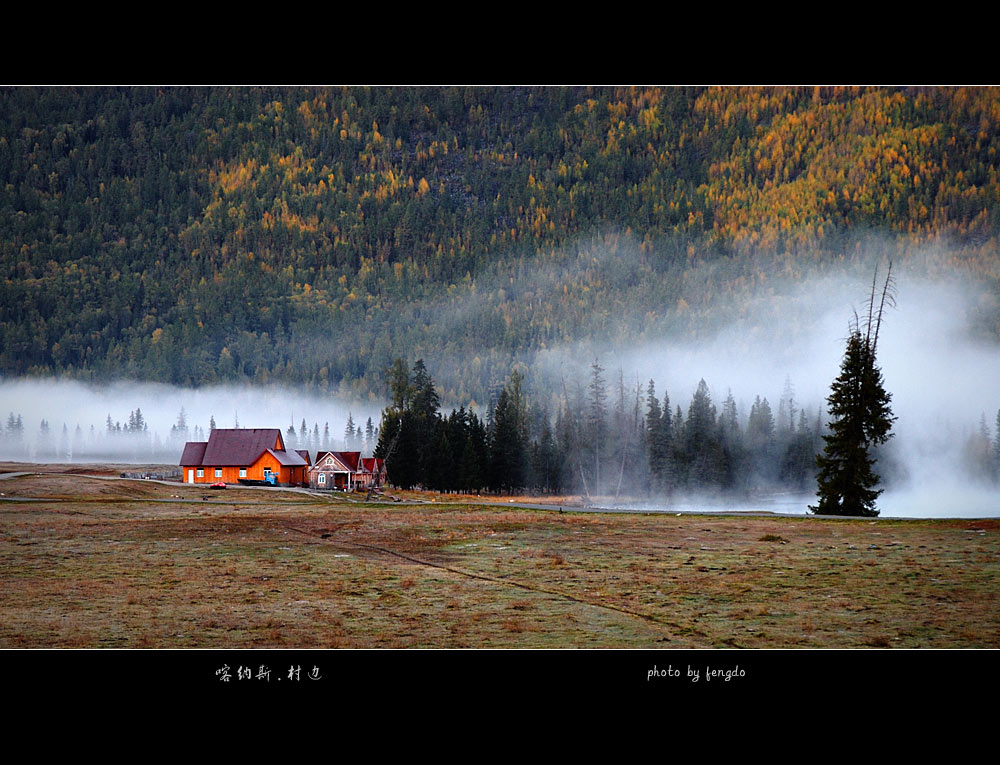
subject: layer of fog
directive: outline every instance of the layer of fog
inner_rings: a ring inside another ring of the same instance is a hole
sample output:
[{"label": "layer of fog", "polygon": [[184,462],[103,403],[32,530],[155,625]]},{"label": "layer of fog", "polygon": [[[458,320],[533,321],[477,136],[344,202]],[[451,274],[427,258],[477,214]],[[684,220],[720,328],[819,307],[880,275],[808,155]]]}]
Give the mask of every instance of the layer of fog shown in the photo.
[{"label": "layer of fog", "polygon": [[[296,449],[314,445],[300,442],[301,421],[305,420],[311,439],[317,426],[321,439],[328,425],[332,449],[345,449],[348,418],[364,432],[368,417],[377,429],[381,412],[370,403],[345,402],[305,391],[279,386],[214,386],[192,389],[153,383],[115,382],[102,385],[91,385],[69,380],[20,378],[0,380],[0,427],[6,428],[10,415],[22,417],[24,442],[15,445],[9,438],[0,441],[0,460],[80,461],[80,454],[72,455],[75,431],[79,425],[85,447],[77,451],[123,462],[148,462],[151,455],[162,458],[166,452],[179,459],[184,440],[207,439],[212,419],[218,428],[280,428],[284,436],[293,427],[297,437]],[[134,411],[140,411],[148,429],[142,439],[149,449],[137,448],[133,434],[117,432],[109,437],[107,422],[126,428]],[[51,445],[57,454],[41,454],[40,429],[42,419],[48,423]],[[172,436],[182,413],[187,428],[186,437]],[[68,445],[61,443],[64,425],[68,432]]]},{"label": "layer of fog", "polygon": [[[888,490],[875,502],[880,518],[979,518],[1000,516],[1000,496],[995,488],[947,480],[940,483],[923,483],[912,486]],[[815,494],[793,494],[766,495],[756,499],[742,499],[690,496],[667,500],[608,502],[597,500],[592,505],[609,509],[661,513],[764,513],[780,515],[808,515],[810,506],[816,506],[818,499]]]},{"label": "layer of fog", "polygon": [[[780,398],[792,391],[796,407],[805,409],[812,424],[818,415],[826,422],[826,396],[838,371],[854,312],[864,321],[874,261],[853,264],[848,272],[793,283],[767,278],[765,290],[740,305],[722,307],[734,320],[723,329],[693,341],[668,337],[614,345],[574,344],[546,350],[526,359],[532,392],[553,402],[566,386],[587,388],[594,360],[602,365],[610,393],[617,384],[619,369],[629,391],[641,388],[643,412],[647,380],[654,379],[658,398],[668,393],[672,407],[685,413],[700,379],[705,379],[718,409],[731,390],[744,425],[755,396],[767,398],[776,417]],[[993,431],[1000,402],[1000,348],[973,340],[969,314],[983,302],[983,291],[959,277],[929,281],[924,275],[944,270],[913,259],[896,267],[897,306],[885,313],[877,354],[897,420],[887,456],[893,462],[879,506],[883,516],[1000,515],[1000,494],[971,480],[961,452],[983,417]],[[329,428],[334,448],[345,448],[344,431],[348,415],[361,427],[370,416],[377,427],[381,413],[378,405],[346,402],[292,388],[239,386],[180,389],[158,384],[116,383],[94,387],[72,381],[0,379],[0,416],[22,415],[29,460],[42,418],[46,419],[57,443],[65,423],[71,435],[77,427],[103,435],[108,417],[125,425],[131,412],[140,407],[149,429],[165,443],[182,407],[189,427],[208,431],[210,416],[221,427],[288,427]],[[581,267],[602,269],[597,258],[580,258],[567,274],[554,267],[510,280],[504,289],[523,300],[548,300]],[[622,337],[636,325],[634,312],[650,308],[639,299],[632,304],[628,285],[622,284],[621,301],[600,318],[606,328],[620,316]],[[440,314],[440,321],[465,321],[478,306],[472,298]],[[783,512],[804,512],[815,497],[770,498]],[[425,353],[432,378],[440,382],[446,362]],[[625,267],[623,280],[650,276]],[[121,460],[146,461],[133,452],[121,454]],[[469,402],[443,400],[443,410]],[[13,456],[0,446],[0,459]]]},{"label": "layer of fog", "polygon": [[[982,302],[982,291],[965,279],[929,281],[913,272],[926,274],[926,269],[894,265],[897,305],[885,311],[876,352],[896,418],[892,439],[877,469],[886,477],[878,504],[882,516],[911,517],[1000,516],[1000,491],[970,475],[963,453],[971,435],[978,430],[984,417],[992,439],[1000,400],[1000,347],[973,339],[969,313]],[[539,354],[533,367],[553,385],[560,380],[582,380],[587,385],[595,359],[603,368],[605,377],[617,383],[619,371],[632,390],[652,379],[661,400],[666,391],[673,409],[679,405],[684,415],[701,378],[708,384],[714,405],[720,410],[728,393],[732,391],[744,427],[755,397],[767,398],[776,418],[781,397],[792,391],[796,407],[805,409],[812,424],[818,415],[828,422],[826,398],[838,373],[855,313],[865,325],[872,270],[856,269],[854,276],[831,276],[779,288],[741,307],[739,319],[713,336],[696,342],[670,339],[626,347],[566,347]],[[816,496],[764,498],[744,508],[806,513]],[[664,509],[713,509],[710,502],[686,499],[664,505]]]}]

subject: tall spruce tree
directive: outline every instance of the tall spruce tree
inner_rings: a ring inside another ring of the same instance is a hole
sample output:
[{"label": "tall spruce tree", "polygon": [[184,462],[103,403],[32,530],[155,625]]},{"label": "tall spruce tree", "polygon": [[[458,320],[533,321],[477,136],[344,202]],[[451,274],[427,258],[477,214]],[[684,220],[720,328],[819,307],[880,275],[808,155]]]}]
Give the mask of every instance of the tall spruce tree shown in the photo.
[{"label": "tall spruce tree", "polygon": [[505,386],[501,391],[494,413],[494,427],[491,435],[489,456],[490,486],[494,491],[511,492],[524,486],[525,470],[527,459],[525,439],[520,423],[517,396],[513,391],[513,386]]},{"label": "tall spruce tree", "polygon": [[649,464],[650,480],[651,487],[659,489],[662,480],[663,466],[666,456],[666,449],[662,429],[662,412],[659,401],[656,397],[654,380],[650,379],[647,389],[646,438],[647,459]]},{"label": "tall spruce tree", "polygon": [[405,378],[408,367],[404,360],[398,358],[388,372],[394,405],[385,409],[374,456],[386,460],[387,479],[390,483],[404,489],[409,489],[416,485],[428,485],[428,469],[433,467],[435,439],[438,434],[439,410],[439,398],[432,379],[422,359],[415,363],[411,378]]},{"label": "tall spruce tree", "polygon": [[716,409],[712,402],[706,381],[701,379],[690,403],[685,433],[686,449],[688,461],[688,482],[690,487],[699,489],[718,488],[725,469],[724,460],[716,419]]},{"label": "tall spruce tree", "polygon": [[590,386],[590,401],[588,421],[589,429],[588,435],[593,455],[593,487],[596,492],[600,493],[602,485],[602,475],[601,465],[603,456],[605,452],[604,443],[607,433],[607,394],[603,374],[603,369],[596,359],[592,367],[592,378]]},{"label": "tall spruce tree", "polygon": [[830,434],[822,436],[826,444],[823,453],[817,457],[819,503],[809,508],[814,513],[831,515],[878,516],[875,501],[883,490],[876,488],[880,479],[873,469],[875,460],[869,449],[883,444],[891,437],[890,430],[895,419],[890,408],[891,395],[884,388],[882,374],[876,363],[876,346],[885,303],[894,304],[891,262],[880,305],[876,311],[874,279],[866,329],[863,334],[856,320],[851,330],[839,377],[832,383],[830,395],[827,399],[831,420],[829,424]]}]

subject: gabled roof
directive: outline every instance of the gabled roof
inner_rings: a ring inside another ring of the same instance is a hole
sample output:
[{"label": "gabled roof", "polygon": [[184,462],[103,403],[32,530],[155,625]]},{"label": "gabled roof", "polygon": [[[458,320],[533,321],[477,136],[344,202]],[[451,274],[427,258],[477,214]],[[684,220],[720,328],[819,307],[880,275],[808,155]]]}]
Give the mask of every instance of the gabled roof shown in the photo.
[{"label": "gabled roof", "polygon": [[249,466],[259,458],[264,452],[273,449],[283,453],[284,447],[280,429],[217,429],[211,432],[201,464],[212,466]]},{"label": "gabled roof", "polygon": [[380,458],[362,458],[362,463],[365,471],[373,474],[379,472],[384,466],[384,459]]},{"label": "gabled roof", "polygon": [[361,468],[361,451],[346,451],[344,452],[329,452],[332,454],[350,470],[353,472],[359,472]]},{"label": "gabled roof", "polygon": [[361,472],[360,462],[361,464],[360,452],[349,452],[319,451],[312,466],[317,471],[328,470],[330,469],[325,463],[328,457],[333,459],[342,470],[334,470],[334,472],[350,472],[354,473]]},{"label": "gabled roof", "polygon": [[301,455],[295,452],[267,449],[266,451],[275,457],[282,466],[300,467],[309,464],[303,459]]},{"label": "gabled roof", "polygon": [[199,466],[203,464],[203,458],[207,446],[207,442],[187,442],[182,453],[179,464],[181,466]]},{"label": "gabled roof", "polygon": [[306,465],[311,464],[310,460],[310,456],[308,450],[303,450],[295,450],[295,452],[301,456],[305,461]]}]

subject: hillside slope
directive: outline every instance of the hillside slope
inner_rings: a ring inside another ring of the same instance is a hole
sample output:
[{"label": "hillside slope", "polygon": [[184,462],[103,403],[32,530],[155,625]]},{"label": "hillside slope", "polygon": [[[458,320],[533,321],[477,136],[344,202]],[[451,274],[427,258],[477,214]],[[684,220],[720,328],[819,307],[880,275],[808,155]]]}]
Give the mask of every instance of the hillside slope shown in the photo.
[{"label": "hillside slope", "polygon": [[[61,374],[84,379],[130,378],[196,385],[228,380],[281,381],[361,395],[386,393],[385,371],[395,356],[441,358],[437,376],[447,397],[482,397],[492,381],[504,378],[513,358],[579,339],[616,341],[701,330],[720,305],[737,305],[777,276],[797,280],[860,258],[874,247],[902,260],[934,248],[921,268],[931,274],[966,271],[1000,295],[999,93],[998,89],[380,88],[314,89],[266,88],[0,89],[0,374]],[[993,303],[983,316],[986,333],[1000,338],[1000,312]]]}]

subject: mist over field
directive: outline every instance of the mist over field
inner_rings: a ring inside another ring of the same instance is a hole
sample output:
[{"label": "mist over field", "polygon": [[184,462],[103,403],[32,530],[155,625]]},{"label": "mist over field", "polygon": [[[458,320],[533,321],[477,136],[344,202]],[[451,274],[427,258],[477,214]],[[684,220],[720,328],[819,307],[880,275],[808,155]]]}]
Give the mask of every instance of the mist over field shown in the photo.
[{"label": "mist over field", "polygon": [[[321,438],[327,423],[334,448],[343,448],[348,417],[363,430],[369,416],[375,427],[379,426],[380,410],[370,404],[341,402],[331,397],[282,386],[211,386],[197,389],[181,388],[162,384],[119,381],[102,385],[90,385],[68,380],[0,379],[0,407],[4,424],[11,413],[22,416],[26,449],[17,449],[8,442],[0,442],[0,459],[23,459],[27,457],[41,461],[67,461],[63,452],[51,459],[38,455],[40,422],[45,419],[48,423],[54,444],[58,448],[64,423],[69,431],[71,453],[73,436],[79,424],[86,444],[92,426],[99,445],[87,445],[87,452],[99,451],[103,459],[113,458],[125,462],[149,462],[151,457],[150,451],[158,446],[158,454],[175,452],[178,460],[184,440],[207,437],[211,417],[218,428],[280,428],[284,436],[291,425],[298,435],[304,418],[311,435],[317,424]],[[132,412],[139,409],[148,427],[148,449],[136,448],[136,441],[127,433],[108,438],[106,434],[108,416],[114,424],[126,425]],[[188,430],[187,438],[177,438],[171,443],[171,430],[177,425],[182,408]]]},{"label": "mist over field", "polygon": [[[878,346],[878,359],[896,420],[891,441],[882,449],[877,467],[887,491],[877,500],[883,516],[939,516],[1000,515],[1000,491],[970,475],[965,449],[984,419],[991,439],[995,437],[996,416],[1000,405],[1000,346],[977,338],[973,328],[975,311],[992,299],[981,287],[961,278],[932,280],[912,272],[927,272],[923,263],[918,270],[895,266],[896,306],[885,310]],[[743,425],[756,395],[769,401],[776,418],[780,399],[791,392],[797,409],[805,408],[811,424],[819,414],[824,424],[829,420],[826,398],[838,373],[855,311],[864,325],[873,270],[858,269],[853,276],[830,276],[796,284],[784,283],[738,308],[739,318],[713,335],[695,340],[667,339],[631,346],[588,349],[575,345],[540,353],[534,361],[539,374],[552,384],[580,379],[585,388],[595,360],[603,367],[609,389],[616,389],[620,369],[629,401],[634,401],[637,382],[643,390],[641,409],[645,410],[645,386],[651,378],[661,399],[666,392],[675,411],[679,405],[684,416],[700,379],[705,379],[718,410],[731,390]],[[805,512],[814,495],[776,499],[770,508],[778,512]],[[680,510],[706,506],[706,500],[686,497],[669,505]],[[879,289],[886,272],[885,262],[880,264]]]},{"label": "mist over field", "polygon": [[[744,304],[719,306],[730,322],[686,338],[645,339],[636,343],[569,343],[535,353],[526,369],[532,394],[549,403],[588,385],[595,360],[603,367],[610,403],[616,399],[620,373],[630,411],[640,388],[640,412],[645,415],[647,383],[653,379],[659,399],[669,394],[671,409],[686,412],[700,379],[705,379],[717,410],[731,391],[743,426],[756,396],[767,399],[777,419],[780,401],[791,396],[796,410],[804,409],[810,423],[827,421],[826,398],[838,371],[851,324],[857,315],[864,324],[873,270],[869,267],[794,283],[775,279]],[[926,265],[895,267],[896,305],[885,312],[877,353],[895,417],[894,437],[881,452],[878,466],[886,491],[877,502],[883,516],[1000,515],[1000,492],[971,478],[964,449],[985,420],[992,440],[1000,401],[1000,347],[974,338],[973,314],[990,296],[966,279],[928,280]],[[104,436],[107,418],[124,426],[133,410],[140,409],[160,455],[181,452],[169,437],[183,407],[190,439],[207,436],[211,416],[218,427],[275,427],[299,431],[304,418],[311,436],[317,424],[321,437],[328,422],[333,448],[343,448],[347,417],[363,428],[368,417],[379,427],[380,404],[341,401],[331,396],[280,386],[212,386],[194,389],[121,381],[96,386],[59,379],[0,379],[0,417],[22,415],[26,445],[15,451],[9,441],[0,445],[0,458],[37,458],[40,420],[46,419],[56,445],[66,424],[71,442],[78,425],[84,435]],[[149,453],[107,438],[100,455],[135,462],[149,461]],[[546,272],[527,293],[529,300],[541,300],[573,275]],[[776,499],[770,509],[781,512],[805,512],[813,496]],[[469,321],[478,309],[472,300],[458,312],[443,312],[440,321]],[[448,363],[429,354],[427,367],[435,380]],[[670,509],[692,509],[706,502],[692,498],[672,501]],[[517,279],[508,286],[512,295],[524,294],[529,285]],[[470,402],[442,400],[442,413]],[[879,282],[886,273],[882,262]]]}]

